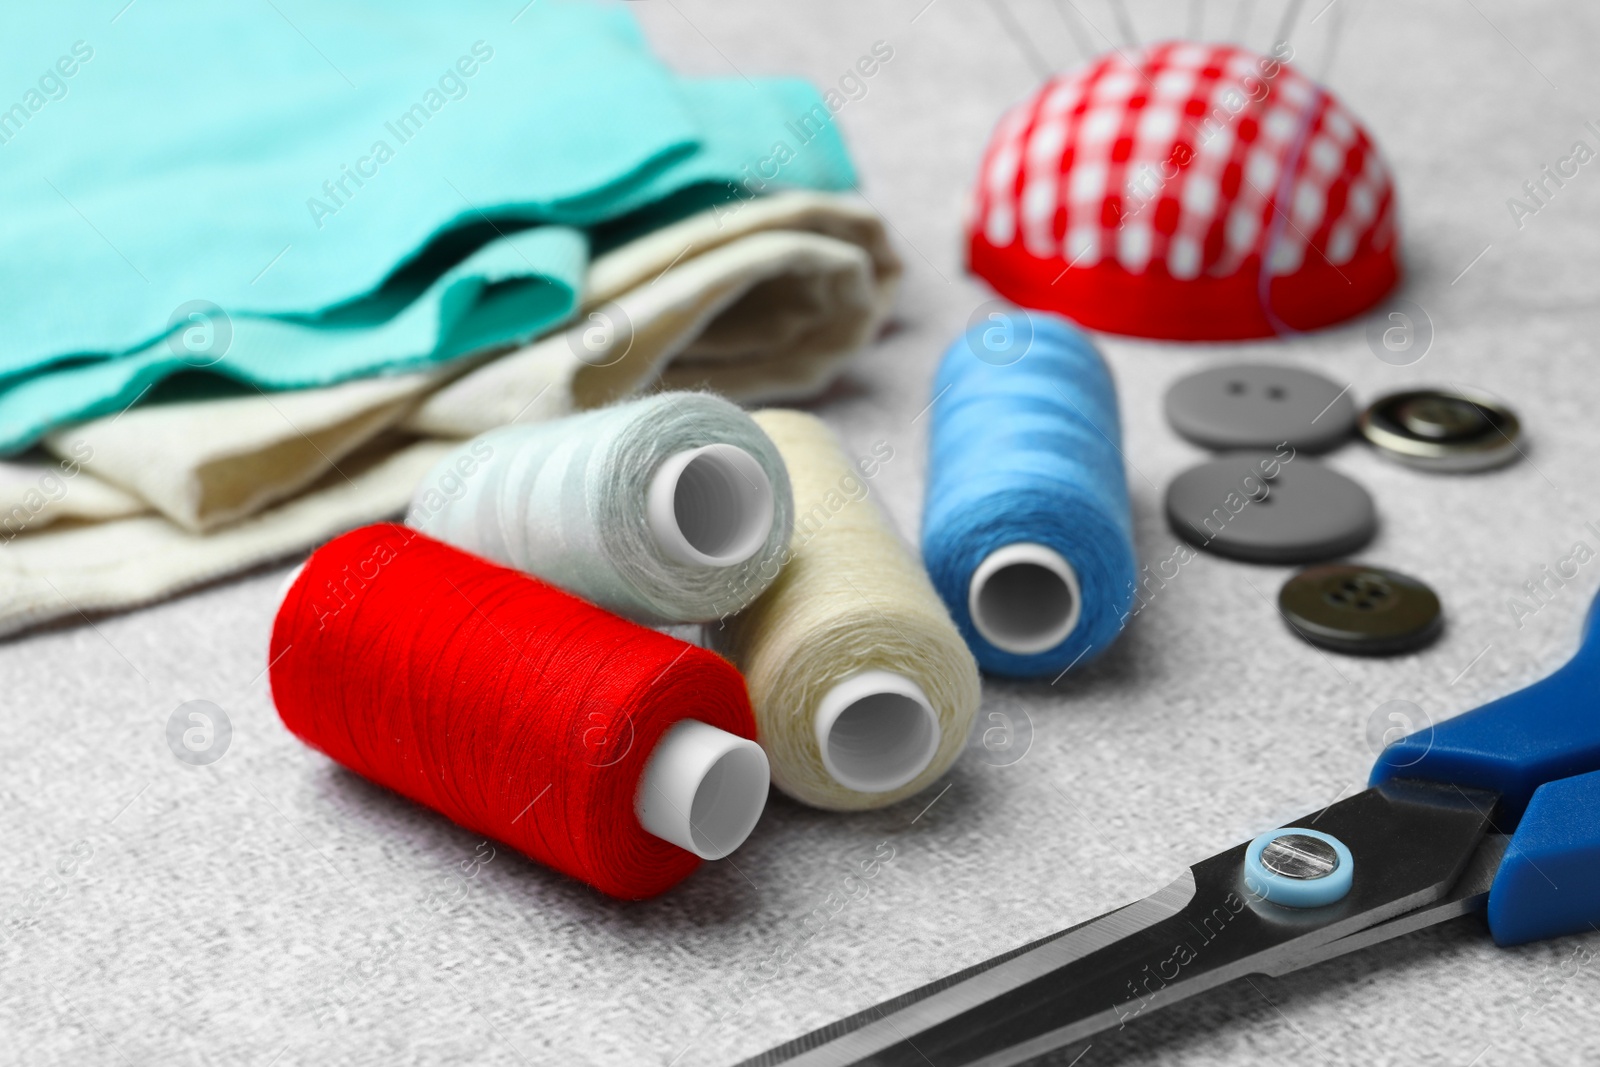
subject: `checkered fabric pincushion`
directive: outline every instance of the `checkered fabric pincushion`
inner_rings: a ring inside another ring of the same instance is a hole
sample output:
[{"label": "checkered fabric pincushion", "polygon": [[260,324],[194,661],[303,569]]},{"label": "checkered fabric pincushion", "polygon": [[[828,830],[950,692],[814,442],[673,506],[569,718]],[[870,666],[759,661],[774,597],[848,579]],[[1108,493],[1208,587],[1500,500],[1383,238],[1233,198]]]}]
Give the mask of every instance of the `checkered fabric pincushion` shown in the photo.
[{"label": "checkered fabric pincushion", "polygon": [[1129,54],[1110,52],[1082,69],[1057,76],[1003,117],[985,153],[968,221],[969,266],[1003,295],[1023,305],[1063,313],[1089,328],[1166,339],[1217,340],[1279,335],[1326,326],[1366,310],[1393,286],[1399,274],[1394,185],[1368,133],[1330,93],[1277,58],[1222,45],[1167,42]]}]

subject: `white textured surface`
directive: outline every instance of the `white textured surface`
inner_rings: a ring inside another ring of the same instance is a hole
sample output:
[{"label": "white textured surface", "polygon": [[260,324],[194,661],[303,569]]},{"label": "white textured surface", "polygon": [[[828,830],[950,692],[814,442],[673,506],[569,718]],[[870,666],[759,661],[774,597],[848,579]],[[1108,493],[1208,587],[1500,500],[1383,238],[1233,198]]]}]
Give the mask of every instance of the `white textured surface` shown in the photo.
[{"label": "white textured surface", "polygon": [[[1525,416],[1532,461],[1474,478],[1432,477],[1388,465],[1352,446],[1329,460],[1375,493],[1385,526],[1365,557],[1417,574],[1440,590],[1451,625],[1435,648],[1400,661],[1327,658],[1288,636],[1269,604],[1286,571],[1202,558],[1184,566],[1105,661],[1055,687],[990,684],[985,709],[1033,723],[1032,751],[1010,767],[975,748],[938,788],[886,811],[842,817],[811,812],[776,797],[747,847],[655,903],[621,906],[502,851],[455,891],[450,872],[473,868],[478,838],[329,766],[289,737],[274,717],[260,672],[280,571],[259,574],[144,612],[56,630],[0,646],[6,729],[1,735],[0,1062],[92,1064],[724,1063],[1152,889],[1182,865],[1358,787],[1371,763],[1364,724],[1383,701],[1406,698],[1443,717],[1541,677],[1568,656],[1600,574],[1596,561],[1518,629],[1506,602],[1600,523],[1595,487],[1600,171],[1591,163],[1518,231],[1504,202],[1600,119],[1600,77],[1589,54],[1600,20],[1591,5],[1482,0],[1395,5],[1338,0],[1304,36],[1313,75],[1335,17],[1349,20],[1329,82],[1374,132],[1398,176],[1411,297],[1429,309],[1439,336],[1421,364],[1398,370],[1374,359],[1358,326],[1294,342],[1200,350],[1108,340],[1121,391],[1141,558],[1165,559],[1176,542],[1160,521],[1159,488],[1202,455],[1164,428],[1159,403],[1167,383],[1217,357],[1289,355],[1353,385],[1360,398],[1417,381],[1453,381],[1502,395]],[[840,112],[871,197],[893,222],[910,268],[898,326],[819,407],[858,453],[885,439],[895,454],[873,483],[908,534],[915,531],[922,484],[925,391],[939,353],[987,294],[959,274],[959,215],[990,124],[1037,79],[987,3],[635,3],[661,51],[683,68],[709,74],[794,72],[831,85],[880,39],[895,55]],[[1467,920],[1279,981],[1258,979],[1098,1042],[1081,1064],[1591,1063],[1600,1045],[1596,937],[1499,951]],[[200,697],[223,706],[236,731],[227,755],[207,769],[184,767],[168,751],[163,728],[178,703]],[[1076,55],[1055,5],[1008,0],[1029,45],[1057,64]],[[867,894],[829,915],[847,873],[893,848]],[[1131,5],[1144,37],[1183,30],[1186,6]],[[1282,5],[1260,3],[1249,43],[1264,47]],[[49,873],[82,840],[94,853],[53,884]],[[49,894],[29,928],[10,921],[38,889]],[[1236,5],[1211,3],[1207,30],[1227,31]],[[1106,5],[1080,0],[1077,7],[1114,33]]]}]

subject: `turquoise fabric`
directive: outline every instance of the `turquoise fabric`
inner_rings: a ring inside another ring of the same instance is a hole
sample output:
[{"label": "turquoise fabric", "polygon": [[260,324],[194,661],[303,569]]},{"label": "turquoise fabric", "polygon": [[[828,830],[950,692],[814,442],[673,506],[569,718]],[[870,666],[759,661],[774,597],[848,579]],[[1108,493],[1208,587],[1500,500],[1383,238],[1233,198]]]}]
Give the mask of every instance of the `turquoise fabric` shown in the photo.
[{"label": "turquoise fabric", "polygon": [[650,214],[785,185],[839,190],[854,185],[852,166],[815,90],[795,79],[679,79],[654,59],[624,7],[558,2],[452,3],[285,0],[237,5],[165,0],[107,13],[102,5],[25,5],[7,14],[0,54],[0,230],[0,452],[19,451],[59,424],[120,410],[175,373],[197,369],[267,390],[324,385],[353,377],[406,370],[542,334],[574,312],[594,235],[650,225]]}]

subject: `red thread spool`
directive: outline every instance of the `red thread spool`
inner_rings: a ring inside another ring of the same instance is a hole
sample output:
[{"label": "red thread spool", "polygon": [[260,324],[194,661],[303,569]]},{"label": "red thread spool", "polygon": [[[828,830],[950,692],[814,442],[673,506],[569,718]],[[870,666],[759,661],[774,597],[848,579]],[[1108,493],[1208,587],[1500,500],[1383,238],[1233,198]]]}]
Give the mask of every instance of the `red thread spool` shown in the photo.
[{"label": "red thread spool", "polygon": [[[706,856],[724,855],[744,839],[766,799],[766,771],[743,678],[716,654],[626,621],[526,575],[487,562],[401,526],[381,523],[345,534],[315,552],[287,592],[274,625],[270,652],[272,694],[282,720],[294,734],[347,768],[616,897],[636,899],[658,894],[693,872],[701,857],[645,829],[682,815],[684,842]],[[709,760],[682,737],[727,741]],[[699,766],[702,777],[683,779],[685,763]]]}]

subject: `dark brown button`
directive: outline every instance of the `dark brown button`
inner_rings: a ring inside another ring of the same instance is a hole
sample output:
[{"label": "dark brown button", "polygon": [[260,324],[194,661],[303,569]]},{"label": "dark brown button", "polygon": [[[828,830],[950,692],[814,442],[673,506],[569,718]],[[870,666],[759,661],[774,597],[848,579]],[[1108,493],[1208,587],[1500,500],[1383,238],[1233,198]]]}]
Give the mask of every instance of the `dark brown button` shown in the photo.
[{"label": "dark brown button", "polygon": [[1310,567],[1289,578],[1279,593],[1279,610],[1290,628],[1309,643],[1333,650],[1354,654],[1385,655],[1413,651],[1433,641],[1442,630],[1442,613],[1438,596],[1424,583],[1398,572],[1372,567],[1339,564]]},{"label": "dark brown button", "polygon": [[1502,465],[1518,457],[1519,420],[1510,409],[1486,398],[1442,390],[1415,390],[1388,395],[1374,402],[1360,417],[1361,434],[1387,457],[1412,466],[1438,471],[1463,472],[1482,470]]}]

